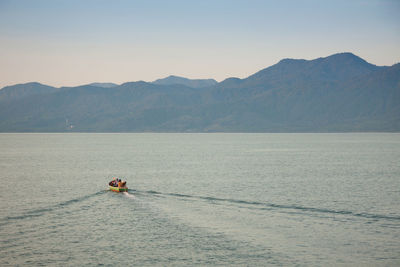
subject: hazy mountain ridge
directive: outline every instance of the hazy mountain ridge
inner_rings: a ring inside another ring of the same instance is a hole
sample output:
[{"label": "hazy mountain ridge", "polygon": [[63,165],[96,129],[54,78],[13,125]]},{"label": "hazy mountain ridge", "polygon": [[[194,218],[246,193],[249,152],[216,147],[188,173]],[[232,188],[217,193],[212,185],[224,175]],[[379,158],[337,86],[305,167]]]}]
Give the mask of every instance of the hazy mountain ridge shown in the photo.
[{"label": "hazy mountain ridge", "polygon": [[172,75],[162,79],[158,79],[152,82],[153,84],[162,85],[170,85],[179,84],[194,88],[203,88],[212,86],[217,84],[218,83],[216,80],[212,79],[189,79],[182,77]]},{"label": "hazy mountain ridge", "polygon": [[200,88],[177,83],[174,79],[164,80],[165,84],[141,82],[131,82],[109,88],[100,87],[95,84],[77,87],[63,88],[46,87],[39,84],[17,85],[14,92],[11,86],[0,90],[0,132],[12,131],[48,131],[141,132],[145,131],[168,132],[212,132],[216,131],[231,132],[263,132],[386,131],[400,131],[400,63],[389,67],[378,67],[350,53],[342,53],[323,58],[308,60],[285,59],[244,79],[230,78],[210,86]]},{"label": "hazy mountain ridge", "polygon": [[97,82],[88,84],[89,85],[97,87],[110,88],[117,87],[118,85],[119,84],[111,83],[102,83]]},{"label": "hazy mountain ridge", "polygon": [[33,95],[38,94],[52,93],[58,91],[58,89],[54,87],[46,85],[41,84],[37,82],[29,82],[31,83],[20,84],[9,86],[7,86],[1,89],[0,94],[0,102],[3,101],[10,101]]}]

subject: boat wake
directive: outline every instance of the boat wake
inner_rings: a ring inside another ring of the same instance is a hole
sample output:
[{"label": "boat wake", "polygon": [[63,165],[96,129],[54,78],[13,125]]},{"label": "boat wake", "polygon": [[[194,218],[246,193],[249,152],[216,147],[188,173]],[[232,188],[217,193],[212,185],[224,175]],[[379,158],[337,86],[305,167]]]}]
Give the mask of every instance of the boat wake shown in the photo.
[{"label": "boat wake", "polygon": [[134,195],[127,192],[123,192],[123,195],[131,199],[135,199],[135,196]]},{"label": "boat wake", "polygon": [[240,205],[241,207],[245,207],[257,209],[262,210],[275,210],[283,212],[299,212],[313,214],[325,214],[333,216],[338,215],[344,215],[369,219],[377,220],[381,219],[398,221],[400,220],[400,216],[392,215],[375,214],[362,212],[357,212],[346,210],[338,210],[322,208],[301,206],[299,205],[290,205],[254,201],[250,201],[234,199],[218,198],[214,197],[202,196],[198,196],[182,194],[174,193],[165,193],[149,190],[151,191],[143,191],[135,190],[139,193],[150,194],[157,196],[170,196],[178,198],[187,199],[193,199],[202,200],[210,202],[223,202]]},{"label": "boat wake", "polygon": [[26,219],[30,219],[35,217],[39,217],[47,213],[69,206],[75,203],[81,202],[93,197],[103,194],[107,191],[106,190],[102,190],[95,193],[90,194],[86,195],[80,197],[55,204],[54,205],[25,212],[25,213],[20,215],[14,216],[9,216],[0,219],[0,226],[8,224],[11,221],[21,220]]}]

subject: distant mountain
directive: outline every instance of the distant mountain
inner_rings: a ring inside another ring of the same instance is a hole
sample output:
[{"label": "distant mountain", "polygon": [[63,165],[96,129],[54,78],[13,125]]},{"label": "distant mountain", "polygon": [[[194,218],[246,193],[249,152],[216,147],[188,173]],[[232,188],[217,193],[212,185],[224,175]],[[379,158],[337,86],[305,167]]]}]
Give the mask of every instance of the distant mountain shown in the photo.
[{"label": "distant mountain", "polygon": [[[264,69],[242,80],[235,78],[230,78],[224,81],[223,84],[229,82],[228,87],[260,87],[264,88],[269,86],[274,87],[288,87],[299,86],[299,82],[303,83],[316,82],[325,82],[325,83],[341,81],[354,77],[371,73],[385,67],[379,67],[371,64],[351,53],[340,53],[324,58],[319,58],[314,60],[294,59],[284,59],[272,66]],[[234,84],[231,83],[235,80]]]},{"label": "distant mountain", "polygon": [[212,86],[218,84],[216,83],[218,82],[213,79],[188,79],[183,77],[175,76],[172,75],[165,78],[156,80],[152,83],[159,85],[171,85],[178,84],[183,85],[194,88],[202,88]]},{"label": "distant mountain", "polygon": [[58,90],[57,88],[45,85],[35,82],[30,82],[32,83],[19,84],[11,86],[7,86],[1,89],[0,92],[0,102],[17,100],[18,99],[26,97],[33,95],[36,95],[56,92]]},{"label": "distant mountain", "polygon": [[119,84],[111,83],[92,83],[88,85],[92,86],[106,88],[111,88],[119,86],[117,85]]},{"label": "distant mountain", "polygon": [[313,60],[285,59],[244,79],[232,78],[200,88],[182,83],[183,78],[170,77],[153,83],[141,82],[131,82],[116,86],[112,90],[95,85],[55,88],[34,83],[6,87],[0,91],[0,132],[61,132],[68,131],[91,132],[329,132],[374,131],[400,131],[400,64],[386,67],[375,66],[350,53],[342,53]]},{"label": "distant mountain", "polygon": [[[257,118],[257,123],[249,123],[245,128],[252,128],[256,131],[379,131],[396,131],[400,130],[399,94],[400,90],[400,74],[397,65],[390,67],[380,67],[373,65],[350,53],[341,53],[324,58],[308,60],[285,59],[244,79],[230,78],[217,85],[214,97],[222,100],[231,102],[230,106],[238,106],[230,114],[226,114],[223,125],[217,125],[217,129],[236,128],[239,123],[235,118],[246,112],[249,122],[253,122]],[[371,111],[384,103],[391,103],[378,112]],[[384,75],[386,79],[377,79]]]}]

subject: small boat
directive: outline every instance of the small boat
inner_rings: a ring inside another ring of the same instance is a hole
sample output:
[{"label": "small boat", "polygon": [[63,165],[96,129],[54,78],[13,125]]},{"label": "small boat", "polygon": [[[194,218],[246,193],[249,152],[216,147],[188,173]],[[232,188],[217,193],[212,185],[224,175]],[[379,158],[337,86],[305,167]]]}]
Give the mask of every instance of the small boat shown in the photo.
[{"label": "small boat", "polygon": [[125,186],[126,187],[118,187],[110,186],[110,190],[116,192],[127,192],[128,190],[129,189]]},{"label": "small boat", "polygon": [[128,187],[126,185],[126,181],[121,181],[121,180],[114,177],[112,181],[110,182],[109,183],[110,190],[116,192],[126,192],[128,191]]}]

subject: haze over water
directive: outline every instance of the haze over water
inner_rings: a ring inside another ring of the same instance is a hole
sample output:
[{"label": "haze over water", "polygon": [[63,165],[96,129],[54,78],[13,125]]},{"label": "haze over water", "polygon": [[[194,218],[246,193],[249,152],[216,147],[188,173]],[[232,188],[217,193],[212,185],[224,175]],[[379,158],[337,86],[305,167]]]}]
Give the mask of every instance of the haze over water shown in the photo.
[{"label": "haze over water", "polygon": [[[0,134],[0,174],[2,185],[0,189],[0,265],[53,265],[57,266],[76,265],[162,266],[169,265],[292,265],[309,266],[346,265],[393,266],[400,265],[400,165],[400,134]],[[128,180],[129,193],[120,194],[107,191],[107,184],[113,175]]]}]

